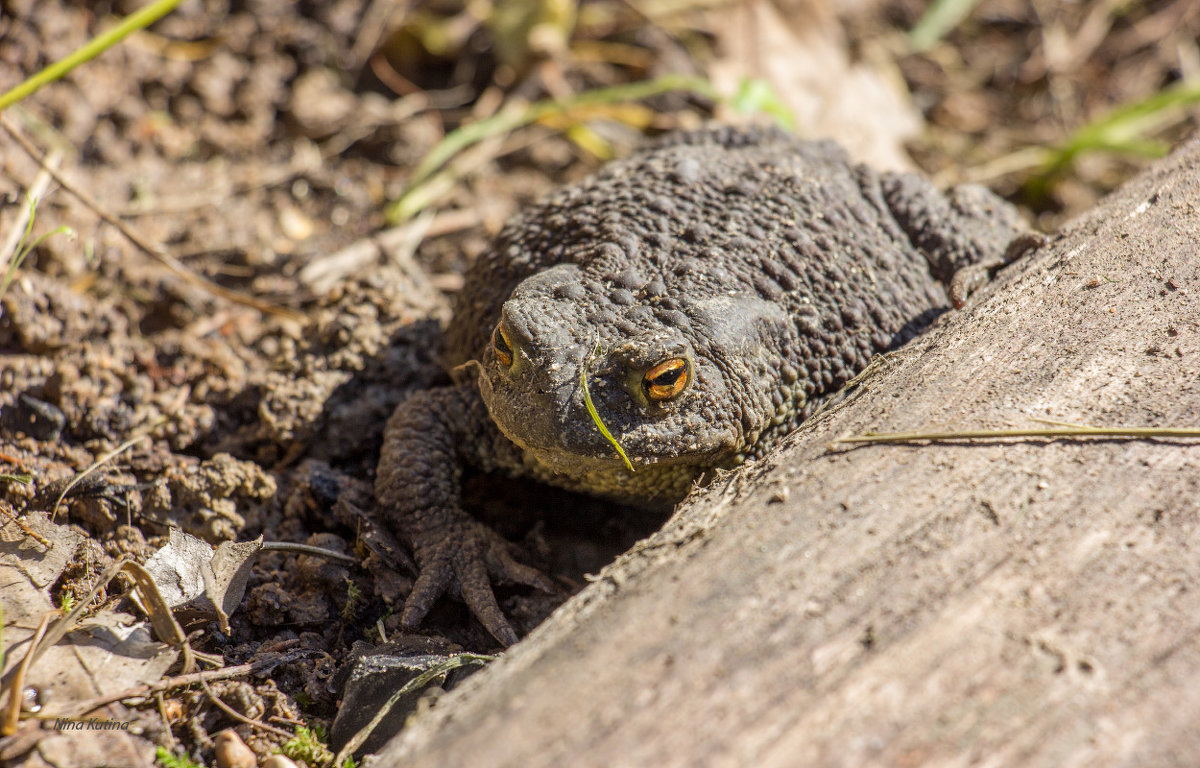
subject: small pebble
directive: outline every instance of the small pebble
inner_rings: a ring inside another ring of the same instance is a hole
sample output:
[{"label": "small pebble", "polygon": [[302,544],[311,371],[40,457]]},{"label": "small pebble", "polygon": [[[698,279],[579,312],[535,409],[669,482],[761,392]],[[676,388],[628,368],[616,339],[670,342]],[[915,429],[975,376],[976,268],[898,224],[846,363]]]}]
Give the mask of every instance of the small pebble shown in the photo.
[{"label": "small pebble", "polygon": [[215,738],[216,745],[215,752],[216,764],[218,768],[258,768],[256,756],[235,731],[231,729],[226,729],[217,734]]}]

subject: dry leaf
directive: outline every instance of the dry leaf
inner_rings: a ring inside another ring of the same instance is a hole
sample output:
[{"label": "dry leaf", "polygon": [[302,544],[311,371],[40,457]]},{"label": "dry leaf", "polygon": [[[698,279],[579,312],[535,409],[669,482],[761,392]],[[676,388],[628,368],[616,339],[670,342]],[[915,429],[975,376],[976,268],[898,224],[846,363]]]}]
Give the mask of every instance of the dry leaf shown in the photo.
[{"label": "dry leaf", "polygon": [[234,611],[244,595],[254,558],[262,548],[262,538],[249,542],[224,542],[215,549],[206,542],[181,530],[172,528],[169,543],[153,555],[145,565],[166,603],[185,626],[217,620],[223,632],[229,632],[228,617]]},{"label": "dry leaf", "polygon": [[730,4],[711,11],[710,27],[716,36],[719,58],[710,65],[709,75],[720,92],[733,93],[745,78],[765,80],[796,119],[797,133],[807,138],[836,138],[857,161],[883,170],[912,170],[902,143],[916,135],[922,125],[919,114],[910,102],[902,79],[892,64],[851,62],[842,31],[828,0],[759,0],[752,2]]},{"label": "dry leaf", "polygon": [[[71,709],[71,704],[159,679],[176,659],[177,652],[151,638],[147,624],[126,613],[108,610],[94,615],[56,641],[47,633],[43,648],[20,682],[24,690],[32,690],[42,715]],[[39,545],[25,545],[6,535],[0,537],[0,610],[4,620],[3,639],[5,654],[4,685],[11,684],[13,671],[20,665],[40,617],[55,610],[45,587],[56,581],[83,537],[64,526],[36,517],[26,522],[55,545],[49,552]],[[27,742],[28,748],[37,747],[36,752],[28,753],[15,742],[0,760],[7,765],[87,766],[102,764],[142,764],[153,757],[154,744],[128,732],[80,729],[46,736],[37,725],[27,726],[36,729],[40,737]],[[118,704],[93,716],[100,720],[111,719],[124,709]]]}]

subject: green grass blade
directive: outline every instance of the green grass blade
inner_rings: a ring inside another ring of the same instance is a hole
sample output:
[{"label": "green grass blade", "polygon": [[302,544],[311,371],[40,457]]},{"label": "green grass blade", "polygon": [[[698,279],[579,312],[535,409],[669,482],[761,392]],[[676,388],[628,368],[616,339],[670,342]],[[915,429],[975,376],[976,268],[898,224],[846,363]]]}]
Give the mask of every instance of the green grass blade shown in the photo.
[{"label": "green grass blade", "polygon": [[[586,358],[581,368],[581,387],[585,405],[590,416],[601,433],[614,447],[630,472],[635,471],[631,462],[621,445],[608,429],[601,419],[591,397],[587,381],[587,362]],[[597,344],[593,353],[593,357],[603,354],[601,346]]]},{"label": "green grass blade", "polygon": [[730,108],[744,114],[762,113],[769,116],[783,129],[790,133],[796,130],[796,117],[775,91],[768,81],[761,79],[743,78],[739,83],[737,91],[729,101]]},{"label": "green grass blade", "polygon": [[920,52],[927,50],[940,40],[944,35],[960,23],[972,10],[979,0],[935,0],[929,7],[918,22],[909,33],[909,42],[913,51]]},{"label": "green grass blade", "polygon": [[49,237],[58,234],[65,234],[73,238],[74,232],[71,228],[64,225],[44,234],[33,240],[29,239],[33,229],[39,198],[31,195],[26,198],[29,211],[28,219],[15,253],[5,269],[3,275],[0,279],[0,297],[5,293],[15,278],[17,272],[29,253]]},{"label": "green grass blade", "polygon": [[33,241],[22,246],[17,254],[10,263],[0,283],[0,297],[6,292],[14,279],[20,267],[29,253],[49,237],[59,234],[64,234],[73,239],[74,230],[67,226],[63,225],[38,237]]},{"label": "green grass blade", "polygon": [[1072,155],[1083,151],[1111,149],[1125,151],[1132,146],[1135,150],[1148,144],[1141,138],[1146,134],[1174,120],[1183,109],[1200,101],[1200,78],[1178,82],[1144,99],[1121,106],[1075,131],[1063,145],[1063,151]]},{"label": "green grass blade", "polygon": [[59,79],[76,67],[94,58],[122,40],[130,34],[147,26],[173,10],[182,0],[156,0],[123,19],[111,29],[90,40],[78,49],[62,59],[51,64],[0,96],[0,111],[30,95],[44,85]]},{"label": "green grass blade", "polygon": [[1186,109],[1200,102],[1200,77],[1175,83],[1143,99],[1124,104],[1078,128],[1061,143],[1044,150],[1045,156],[1035,174],[1026,183],[1027,190],[1035,198],[1044,194],[1052,179],[1070,167],[1079,155],[1096,152],[1105,152],[1119,155],[1142,157],[1161,157],[1171,149],[1166,142],[1146,136],[1179,121],[1186,115]]},{"label": "green grass blade", "polygon": [[448,134],[428,153],[414,171],[405,191],[387,210],[386,214],[389,224],[396,225],[410,218],[429,202],[432,196],[424,187],[432,180],[436,172],[454,156],[484,139],[511,131],[550,116],[589,106],[634,101],[676,90],[690,91],[718,101],[719,96],[709,81],[700,77],[681,75],[667,75],[657,79],[602,88],[584,92],[562,101],[551,99],[535,102],[521,108],[504,109],[489,118],[464,125]]}]

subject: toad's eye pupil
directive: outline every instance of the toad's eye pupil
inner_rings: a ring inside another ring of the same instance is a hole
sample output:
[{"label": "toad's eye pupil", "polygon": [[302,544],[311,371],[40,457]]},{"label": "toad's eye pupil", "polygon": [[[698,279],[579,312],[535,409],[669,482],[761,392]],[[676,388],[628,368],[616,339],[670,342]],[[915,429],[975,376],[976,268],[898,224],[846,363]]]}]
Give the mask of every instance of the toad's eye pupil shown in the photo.
[{"label": "toad's eye pupil", "polygon": [[513,361],[513,354],[511,345],[505,332],[501,326],[497,325],[492,334],[492,346],[497,358],[501,364],[507,367],[511,366]]},{"label": "toad's eye pupil", "polygon": [[658,364],[645,373],[643,380],[643,384],[646,394],[651,400],[660,401],[674,397],[686,388],[689,377],[689,369],[687,361],[682,358],[673,358]]},{"label": "toad's eye pupil", "polygon": [[680,377],[684,375],[684,368],[675,368],[663,372],[651,379],[649,383],[653,386],[663,386],[668,387],[673,385]]}]

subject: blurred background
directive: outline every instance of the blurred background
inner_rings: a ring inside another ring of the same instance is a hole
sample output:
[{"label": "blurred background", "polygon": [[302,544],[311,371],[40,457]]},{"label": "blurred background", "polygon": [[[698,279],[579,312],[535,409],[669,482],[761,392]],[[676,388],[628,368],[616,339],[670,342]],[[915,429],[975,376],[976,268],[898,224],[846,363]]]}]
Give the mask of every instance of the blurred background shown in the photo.
[{"label": "blurred background", "polygon": [[[634,145],[642,135],[710,120],[777,120],[803,136],[834,136],[858,157],[875,165],[919,168],[945,182],[982,181],[1023,206],[1048,230],[1085,206],[1194,128],[1200,66],[1200,6],[1187,0],[1062,2],[1047,0],[848,0],[597,0],[582,2],[563,0],[333,0],[322,2],[187,0],[166,18],[24,102],[25,121],[39,121],[80,152],[86,165],[140,164],[136,189],[120,192],[125,201],[161,194],[158,168],[225,160],[234,176],[250,176],[257,165],[345,162],[351,178],[335,188],[370,205],[347,210],[300,201],[296,206],[315,228],[379,226],[378,214],[403,196],[421,159],[452,129],[553,98],[564,109],[495,127],[470,157],[452,156],[458,167],[402,210],[389,209],[393,223],[426,208],[475,210],[490,230],[517,203],[553,182],[577,174]],[[0,6],[0,89],[62,56],[143,3],[6,0]],[[255,231],[259,243],[283,245],[306,231]],[[647,98],[615,86],[661,86]],[[240,239],[228,246],[256,250],[253,241]],[[687,78],[671,90],[662,78]]]}]

